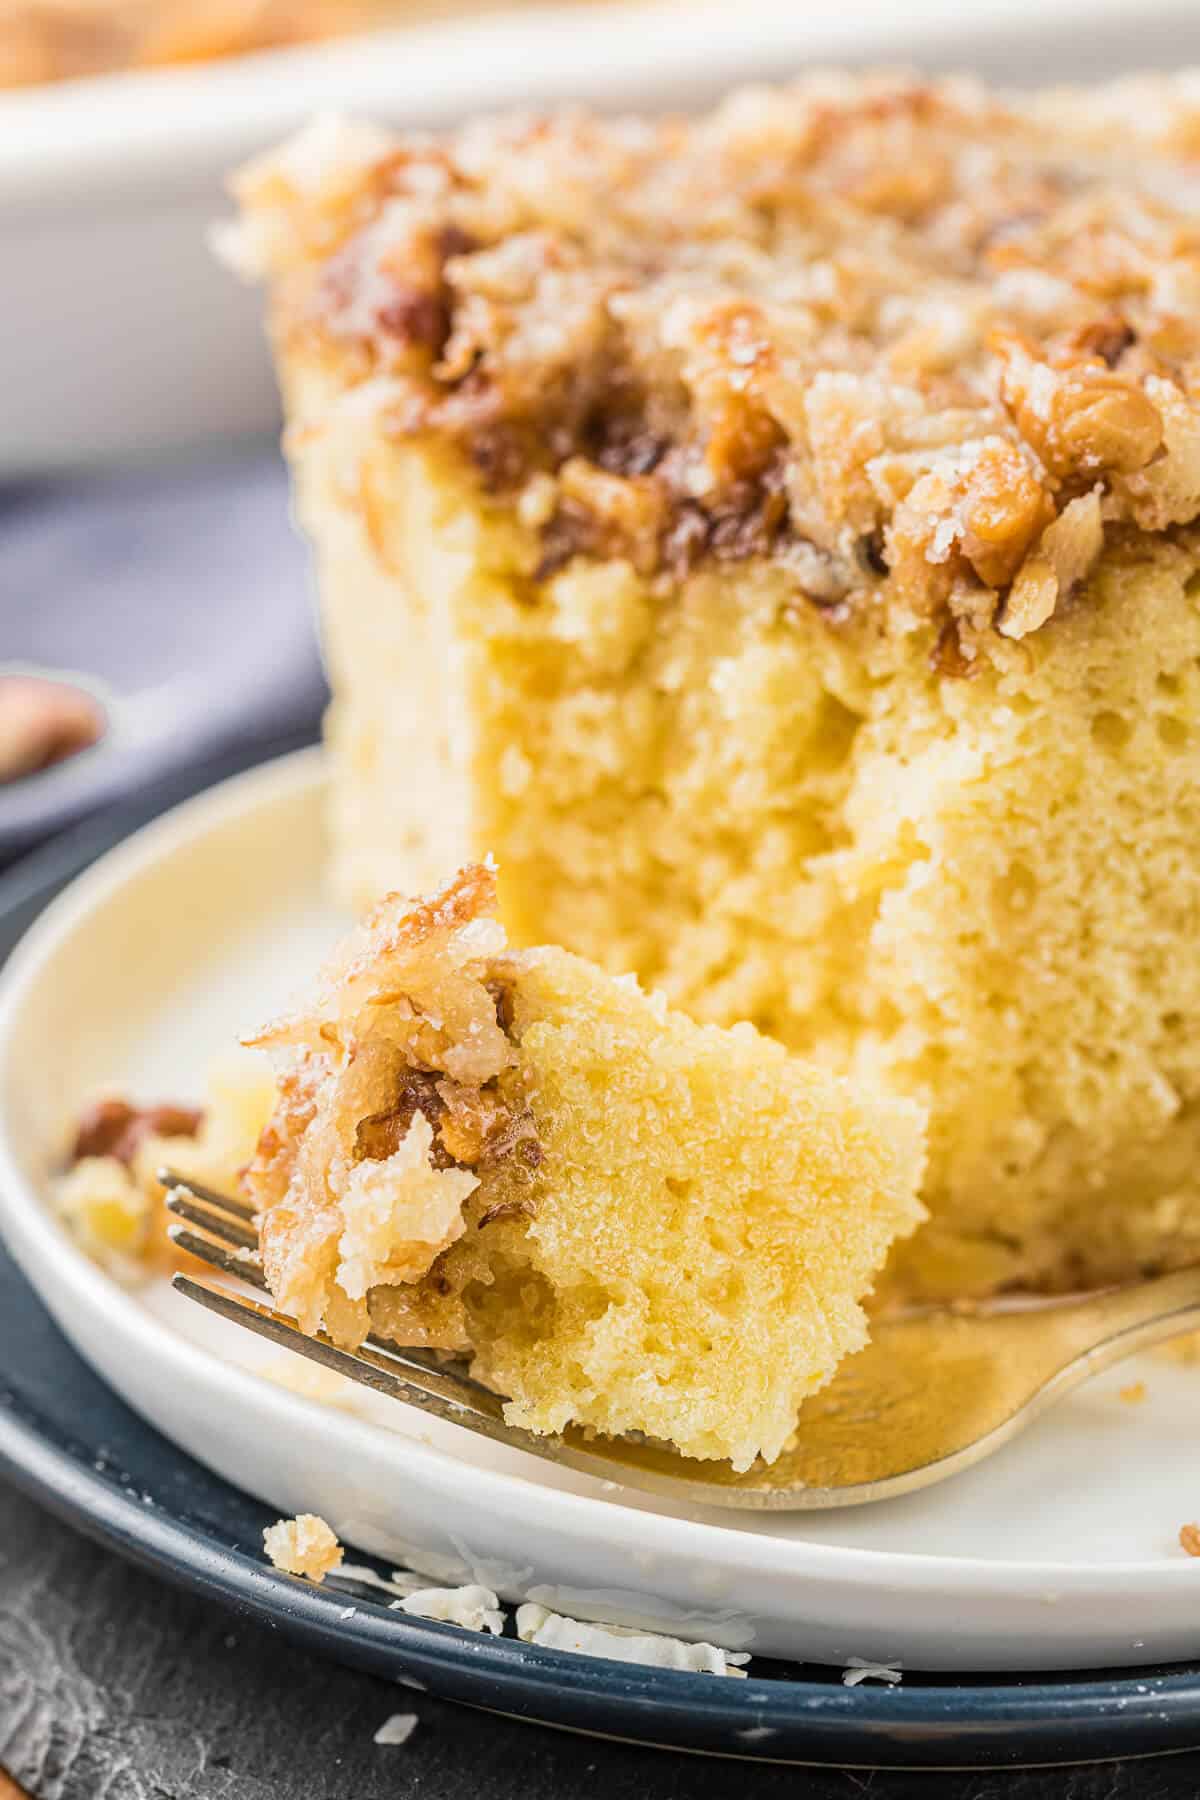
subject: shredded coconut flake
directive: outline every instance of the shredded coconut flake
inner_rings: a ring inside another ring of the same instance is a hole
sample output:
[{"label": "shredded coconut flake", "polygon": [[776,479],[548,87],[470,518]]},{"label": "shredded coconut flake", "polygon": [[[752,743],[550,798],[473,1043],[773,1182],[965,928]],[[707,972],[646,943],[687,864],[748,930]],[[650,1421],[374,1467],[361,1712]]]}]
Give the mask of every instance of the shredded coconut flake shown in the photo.
[{"label": "shredded coconut flake", "polygon": [[848,1659],[842,1678],[844,1685],[852,1687],[870,1679],[894,1686],[902,1681],[902,1671],[899,1664],[880,1664],[853,1656]]},{"label": "shredded coconut flake", "polygon": [[605,1659],[633,1662],[650,1666],[744,1678],[743,1665],[750,1660],[747,1653],[732,1653],[708,1643],[689,1643],[681,1639],[614,1626],[592,1624],[564,1617],[531,1602],[519,1607],[516,1616],[518,1636],[525,1642],[553,1649],[568,1650]]},{"label": "shredded coconut flake", "polygon": [[471,1584],[453,1588],[427,1588],[419,1589],[392,1603],[394,1608],[408,1614],[455,1625],[474,1631],[486,1631],[498,1636],[504,1631],[504,1616],[499,1607],[498,1597],[493,1591],[478,1584]]},{"label": "shredded coconut flake", "polygon": [[393,1597],[404,1598],[422,1585],[422,1579],[404,1570],[393,1570],[390,1579],[380,1575],[373,1569],[366,1565],[343,1563],[338,1572],[339,1579],[377,1589]]},{"label": "shredded coconut flake", "polygon": [[376,1745],[387,1746],[396,1746],[405,1744],[416,1729],[419,1722],[416,1713],[394,1713],[383,1722],[374,1734],[373,1741]]}]

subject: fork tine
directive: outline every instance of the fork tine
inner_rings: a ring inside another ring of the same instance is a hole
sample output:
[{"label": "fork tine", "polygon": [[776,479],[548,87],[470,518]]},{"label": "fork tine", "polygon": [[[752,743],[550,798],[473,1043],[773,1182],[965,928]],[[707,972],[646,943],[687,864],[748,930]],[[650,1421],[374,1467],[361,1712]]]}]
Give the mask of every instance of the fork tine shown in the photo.
[{"label": "fork tine", "polygon": [[[240,1229],[232,1220],[218,1217],[200,1202],[210,1202],[253,1222],[258,1215],[250,1205],[164,1167],[157,1172],[157,1179],[166,1188],[164,1205],[180,1218],[217,1235],[223,1242],[217,1243],[174,1225],[168,1227],[168,1236],[173,1243],[213,1267],[269,1292],[259,1259],[247,1263],[236,1250],[258,1250],[258,1235]],[[365,1341],[390,1359],[420,1373],[438,1375],[441,1366],[420,1350],[408,1351],[403,1347],[373,1334]],[[475,1390],[488,1402],[495,1398],[490,1391],[465,1372],[456,1371],[456,1381]]]},{"label": "fork tine", "polygon": [[156,1179],[169,1191],[182,1190],[201,1202],[220,1209],[241,1219],[251,1222],[257,1217],[257,1210],[253,1204],[237,1196],[226,1194],[177,1171],[163,1167],[156,1172]]},{"label": "fork tine", "polygon": [[200,1236],[183,1225],[173,1224],[168,1227],[167,1234],[170,1241],[179,1248],[218,1269],[266,1292],[267,1284],[259,1260],[255,1257],[248,1257],[236,1250],[231,1250],[209,1238]]},{"label": "fork tine", "polygon": [[226,1244],[249,1250],[258,1250],[258,1234],[253,1228],[195,1200],[179,1189],[167,1189],[164,1203],[168,1210],[180,1218],[209,1232]]},{"label": "fork tine", "polygon": [[465,1392],[456,1380],[420,1365],[410,1365],[416,1380],[405,1379],[403,1361],[364,1347],[353,1353],[339,1349],[324,1333],[309,1337],[291,1320],[255,1302],[205,1285],[177,1272],[172,1281],[173,1289],[213,1312],[282,1347],[293,1350],[347,1378],[451,1422],[469,1424],[505,1442],[524,1435],[504,1425],[501,1399],[485,1390]]},{"label": "fork tine", "polygon": [[177,1292],[273,1344],[295,1352],[382,1395],[405,1403],[430,1416],[483,1436],[504,1447],[524,1451],[541,1460],[566,1465],[612,1486],[629,1485],[703,1504],[729,1503],[728,1496],[701,1479],[676,1472],[680,1457],[663,1446],[615,1439],[603,1449],[593,1444],[585,1432],[569,1426],[560,1436],[540,1436],[504,1420],[502,1398],[459,1377],[362,1346],[354,1353],[342,1351],[323,1333],[309,1337],[287,1318],[259,1304],[176,1273],[171,1284]]}]

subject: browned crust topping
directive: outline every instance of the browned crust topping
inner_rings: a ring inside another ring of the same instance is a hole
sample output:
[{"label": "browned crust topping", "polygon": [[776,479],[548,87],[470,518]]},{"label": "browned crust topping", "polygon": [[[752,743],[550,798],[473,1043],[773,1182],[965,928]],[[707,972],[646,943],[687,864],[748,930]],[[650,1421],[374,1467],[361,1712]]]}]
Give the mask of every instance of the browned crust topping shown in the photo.
[{"label": "browned crust topping", "polygon": [[[265,1273],[278,1302],[313,1329],[322,1319],[343,1343],[361,1338],[377,1287],[410,1286],[430,1274],[442,1252],[464,1232],[527,1209],[522,1192],[500,1190],[511,1203],[498,1212],[494,1188],[463,1209],[491,1170],[504,1161],[523,1191],[543,1158],[535,1123],[520,1086],[513,1034],[512,969],[496,914],[495,870],[475,864],[427,901],[385,897],[323,973],[310,1005],[269,1027],[253,1041],[276,1052],[279,1102],[242,1181],[258,1208]],[[458,1343],[448,1311],[438,1326],[426,1319],[421,1341]]]},{"label": "browned crust topping", "polygon": [[[454,1079],[453,1034],[425,1024],[421,1014],[449,992],[442,964],[457,934],[477,922],[492,919],[497,909],[496,873],[490,864],[468,865],[434,895],[416,900],[389,893],[370,912],[344,954],[324,972],[313,1013],[276,1021],[245,1042],[262,1047],[293,1045],[296,1053],[277,1075],[278,1103],[246,1174],[247,1186],[268,1207],[285,1192],[298,1146],[321,1110],[324,1090],[339,1064],[347,1071],[349,1092],[382,1095],[387,1103],[350,1120],[350,1160],[384,1160],[396,1154],[418,1113],[435,1129],[429,1159],[435,1168],[479,1167],[524,1146],[526,1158],[535,1167],[541,1155],[528,1111],[515,1112],[498,1096],[496,1078],[510,1059],[512,989],[502,980],[477,971],[472,978],[492,1005],[500,1053],[489,1056],[485,1079],[475,1082]],[[397,1007],[404,1020],[398,1039],[381,1030],[381,1010]]]},{"label": "browned crust topping", "polygon": [[491,490],[520,491],[521,514],[540,529],[542,579],[578,555],[626,555],[647,574],[768,553],[794,575],[798,594],[824,607],[886,606],[885,617],[951,626],[940,664],[952,673],[989,629],[1015,639],[1041,627],[1082,580],[1112,533],[1166,533],[1200,514],[1200,85],[1191,75],[1003,103],[970,83],[828,76],[738,95],[699,121],[508,120],[467,129],[444,141],[375,138],[286,153],[245,173],[246,251],[281,277],[276,319],[296,350],[336,356],[348,382],[385,377],[389,429],[438,435],[462,446]]},{"label": "browned crust topping", "polygon": [[[460,929],[479,918],[494,916],[497,909],[497,890],[494,870],[486,864],[467,865],[433,896],[409,900],[394,893],[387,895],[365,916],[362,948],[348,960],[340,974],[345,982],[374,967],[385,967],[388,960],[425,945],[436,935]],[[385,1004],[393,998],[384,985],[374,988],[375,1004]]]}]

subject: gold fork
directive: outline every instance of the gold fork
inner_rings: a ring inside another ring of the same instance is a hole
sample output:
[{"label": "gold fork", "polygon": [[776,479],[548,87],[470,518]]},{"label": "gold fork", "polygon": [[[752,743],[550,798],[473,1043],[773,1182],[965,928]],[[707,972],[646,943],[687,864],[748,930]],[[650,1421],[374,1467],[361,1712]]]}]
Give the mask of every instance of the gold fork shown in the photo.
[{"label": "gold fork", "polygon": [[[631,1438],[602,1438],[570,1426],[558,1436],[539,1436],[504,1422],[502,1399],[455,1367],[373,1336],[351,1354],[322,1334],[307,1336],[289,1319],[263,1304],[176,1274],[174,1288],[209,1310],[358,1383],[500,1443],[603,1480],[693,1505],[765,1510],[820,1509],[878,1501],[930,1486],[985,1459],[1086,1379],[1138,1350],[1200,1326],[1200,1266],[1138,1283],[1053,1301],[911,1311],[876,1319],[869,1346],[846,1361],[826,1387],[804,1403],[793,1440],[775,1461],[738,1474],[728,1464],[686,1458],[665,1445]],[[162,1170],[167,1207],[186,1223],[168,1228],[173,1243],[205,1262],[265,1292],[252,1206],[174,1172]]]}]

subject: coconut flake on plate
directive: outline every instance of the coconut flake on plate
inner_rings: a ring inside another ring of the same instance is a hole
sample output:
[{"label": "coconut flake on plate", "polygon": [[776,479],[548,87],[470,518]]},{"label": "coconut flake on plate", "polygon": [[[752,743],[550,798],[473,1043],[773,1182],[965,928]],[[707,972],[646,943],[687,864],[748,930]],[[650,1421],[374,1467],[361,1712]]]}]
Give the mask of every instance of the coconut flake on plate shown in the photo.
[{"label": "coconut flake on plate", "polygon": [[852,1687],[872,1679],[895,1687],[902,1681],[902,1669],[898,1663],[883,1664],[852,1656],[847,1659],[842,1678],[844,1685]]},{"label": "coconut flake on plate", "polygon": [[424,1588],[411,1592],[403,1598],[392,1602],[393,1609],[438,1622],[454,1624],[467,1629],[501,1635],[504,1627],[504,1618],[496,1593],[478,1583],[450,1588]]},{"label": "coconut flake on plate", "polygon": [[748,1653],[730,1652],[706,1642],[688,1642],[677,1638],[610,1625],[598,1625],[567,1618],[532,1602],[519,1606],[516,1616],[517,1633],[522,1641],[551,1649],[566,1650],[611,1660],[626,1661],[656,1667],[744,1678],[744,1664],[750,1661]]}]

